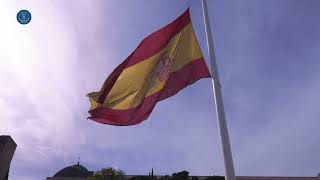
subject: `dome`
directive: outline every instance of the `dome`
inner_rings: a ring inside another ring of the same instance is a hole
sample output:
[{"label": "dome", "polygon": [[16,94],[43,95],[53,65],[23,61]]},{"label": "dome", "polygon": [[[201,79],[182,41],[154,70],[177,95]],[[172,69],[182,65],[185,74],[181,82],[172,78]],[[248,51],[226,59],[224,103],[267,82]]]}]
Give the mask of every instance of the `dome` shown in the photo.
[{"label": "dome", "polygon": [[88,169],[78,163],[78,164],[66,167],[59,171],[53,176],[56,177],[86,177],[94,175],[92,171],[88,171]]}]

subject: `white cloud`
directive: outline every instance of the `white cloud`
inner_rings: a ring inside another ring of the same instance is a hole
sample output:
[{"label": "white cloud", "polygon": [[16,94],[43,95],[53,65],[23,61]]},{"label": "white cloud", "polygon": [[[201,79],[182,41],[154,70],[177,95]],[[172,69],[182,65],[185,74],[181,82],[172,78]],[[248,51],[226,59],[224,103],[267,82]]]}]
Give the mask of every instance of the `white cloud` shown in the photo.
[{"label": "white cloud", "polygon": [[[17,158],[21,158],[24,162],[29,164],[46,165],[52,161],[49,156],[52,154],[62,154],[66,152],[71,152],[67,149],[73,149],[82,141],[78,134],[74,120],[74,112],[72,106],[76,106],[75,97],[73,92],[77,80],[74,71],[77,60],[77,48],[73,28],[61,13],[57,13],[58,10],[55,4],[37,3],[23,3],[31,4],[30,9],[33,15],[33,18],[29,25],[22,26],[15,21],[12,21],[10,17],[14,17],[19,3],[8,2],[4,7],[5,11],[1,11],[0,16],[5,20],[1,29],[0,36],[6,41],[1,41],[0,46],[1,50],[0,59],[1,83],[4,88],[0,89],[0,105],[5,112],[1,118],[0,134],[9,134],[13,136],[18,145],[17,154]],[[34,159],[40,159],[43,161],[34,161]],[[79,140],[74,143],[74,139]]]}]

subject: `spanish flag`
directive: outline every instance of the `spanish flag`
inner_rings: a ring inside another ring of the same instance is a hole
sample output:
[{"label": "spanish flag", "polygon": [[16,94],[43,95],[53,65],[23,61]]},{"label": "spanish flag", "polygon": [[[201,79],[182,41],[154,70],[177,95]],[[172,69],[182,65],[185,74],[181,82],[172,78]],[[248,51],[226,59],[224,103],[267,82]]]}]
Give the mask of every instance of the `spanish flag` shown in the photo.
[{"label": "spanish flag", "polygon": [[172,22],[159,30],[146,37],[138,46],[131,55],[122,62],[109,76],[104,83],[100,91],[88,94],[91,102],[91,108],[89,112],[92,116],[88,119],[101,123],[119,126],[125,126],[134,125],[146,120],[154,108],[157,102],[174,95],[187,86],[194,83],[199,79],[211,77],[202,54],[193,29],[188,8],[182,15]]}]

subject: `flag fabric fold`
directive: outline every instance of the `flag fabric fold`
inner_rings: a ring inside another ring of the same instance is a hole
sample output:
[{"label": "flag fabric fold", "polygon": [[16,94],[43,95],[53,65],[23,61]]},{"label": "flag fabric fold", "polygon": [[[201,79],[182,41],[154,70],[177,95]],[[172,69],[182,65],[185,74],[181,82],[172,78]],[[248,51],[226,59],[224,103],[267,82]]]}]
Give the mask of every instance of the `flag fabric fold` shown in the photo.
[{"label": "flag fabric fold", "polygon": [[100,91],[88,94],[91,104],[89,119],[101,123],[120,126],[134,125],[146,120],[154,108],[157,102],[174,95],[187,86],[194,83],[200,79],[210,77],[210,74],[204,60],[191,23],[189,8],[178,18],[166,26],[146,37],[141,42],[131,55],[127,58],[112,72],[104,83]]}]

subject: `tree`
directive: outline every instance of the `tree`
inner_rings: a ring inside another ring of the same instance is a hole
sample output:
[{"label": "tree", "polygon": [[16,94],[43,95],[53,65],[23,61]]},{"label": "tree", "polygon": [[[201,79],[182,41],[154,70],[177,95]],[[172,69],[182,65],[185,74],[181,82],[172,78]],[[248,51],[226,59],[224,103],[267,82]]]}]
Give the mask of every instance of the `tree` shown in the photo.
[{"label": "tree", "polygon": [[199,180],[199,178],[195,176],[194,177],[193,175],[191,180]]},{"label": "tree", "polygon": [[106,167],[108,168],[104,168],[95,172],[92,178],[89,179],[92,180],[107,180],[111,179],[112,180],[120,180],[124,179],[125,172],[119,169],[117,170],[111,167]]},{"label": "tree", "polygon": [[170,180],[170,176],[168,175],[164,175],[166,176],[161,177],[161,180]]},{"label": "tree", "polygon": [[128,180],[150,180],[150,177],[146,176],[134,176],[136,177],[132,177]]},{"label": "tree", "polygon": [[172,174],[172,178],[175,180],[188,180],[188,178],[189,172],[187,171],[182,171],[180,172],[174,173]]},{"label": "tree", "polygon": [[208,177],[204,180],[225,180],[224,176],[213,176],[212,177]]}]

